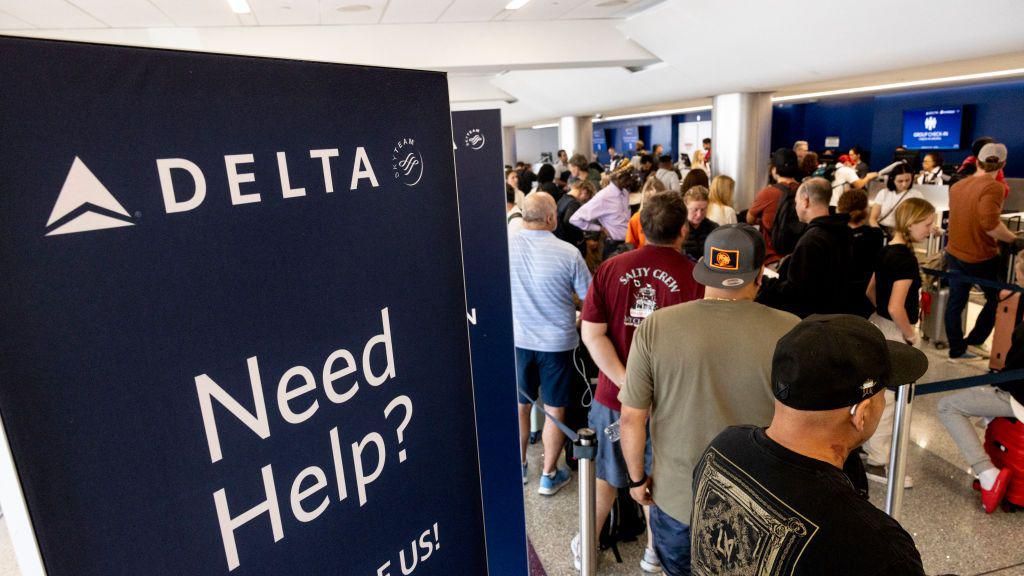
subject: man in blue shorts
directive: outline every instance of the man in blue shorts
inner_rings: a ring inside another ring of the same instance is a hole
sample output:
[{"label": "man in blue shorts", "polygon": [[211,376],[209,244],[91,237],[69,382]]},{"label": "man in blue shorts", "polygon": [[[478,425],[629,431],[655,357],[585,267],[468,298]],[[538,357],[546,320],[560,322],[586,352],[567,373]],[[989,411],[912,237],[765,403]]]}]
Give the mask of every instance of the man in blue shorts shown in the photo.
[{"label": "man in blue shorts", "polygon": [[[573,352],[579,339],[576,331],[574,293],[581,300],[585,298],[591,281],[591,275],[578,249],[554,236],[557,220],[557,207],[553,198],[545,192],[535,192],[525,197],[523,205],[523,227],[520,233],[509,238],[509,243],[514,335],[516,351],[517,383],[521,391],[535,399],[540,395],[550,416],[563,422],[572,381],[573,367]],[[565,436],[549,418],[543,430],[544,462],[538,493],[549,496],[558,492],[570,479],[569,469],[556,467]],[[523,482],[527,482],[526,448],[530,429],[530,400],[520,392],[519,416]]]}]

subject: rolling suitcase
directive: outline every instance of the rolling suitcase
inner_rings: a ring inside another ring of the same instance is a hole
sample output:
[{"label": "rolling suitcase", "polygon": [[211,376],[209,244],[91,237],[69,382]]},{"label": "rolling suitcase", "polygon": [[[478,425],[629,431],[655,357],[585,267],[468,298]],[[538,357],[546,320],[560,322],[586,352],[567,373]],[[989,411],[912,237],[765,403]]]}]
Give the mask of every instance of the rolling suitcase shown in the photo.
[{"label": "rolling suitcase", "polygon": [[[920,328],[922,340],[930,342],[937,349],[945,349],[949,344],[945,328],[944,316],[949,300],[949,286],[941,286],[937,280],[923,286],[920,299],[921,309],[921,317]],[[966,306],[961,318],[961,323],[966,319]]]},{"label": "rolling suitcase", "polygon": [[1017,324],[1021,321],[1024,310],[1020,305],[1020,293],[1004,291],[1000,294],[1000,301],[997,311],[991,347],[989,366],[990,370],[997,371],[1004,369],[1007,354],[1010,348],[1012,334]]},{"label": "rolling suitcase", "polygon": [[1012,418],[995,418],[987,427],[985,437],[985,448],[994,465],[999,468],[1009,467],[1013,472],[1004,500],[1004,509],[1015,507],[1024,507],[1024,423]]}]

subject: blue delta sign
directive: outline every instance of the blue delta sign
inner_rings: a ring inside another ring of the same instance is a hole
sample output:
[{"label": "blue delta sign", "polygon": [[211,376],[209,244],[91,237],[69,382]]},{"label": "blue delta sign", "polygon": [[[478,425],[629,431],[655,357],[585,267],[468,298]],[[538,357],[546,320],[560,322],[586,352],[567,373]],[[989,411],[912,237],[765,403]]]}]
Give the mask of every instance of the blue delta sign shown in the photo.
[{"label": "blue delta sign", "polygon": [[0,275],[0,410],[21,493],[4,496],[4,511],[26,510],[42,564],[29,572],[54,576],[360,574],[377,576],[487,574],[447,84],[444,74],[0,37],[0,134]]}]

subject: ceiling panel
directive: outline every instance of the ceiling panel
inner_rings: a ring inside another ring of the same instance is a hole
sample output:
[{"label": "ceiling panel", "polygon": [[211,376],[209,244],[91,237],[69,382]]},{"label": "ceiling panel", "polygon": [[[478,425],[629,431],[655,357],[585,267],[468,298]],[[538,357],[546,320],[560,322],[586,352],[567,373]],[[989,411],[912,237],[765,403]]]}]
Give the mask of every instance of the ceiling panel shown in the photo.
[{"label": "ceiling panel", "polygon": [[504,11],[504,7],[510,0],[455,0],[440,18],[439,22],[484,22],[493,20]]},{"label": "ceiling panel", "polygon": [[72,4],[109,26],[117,28],[162,27],[174,26],[173,22],[153,4],[145,0],[69,0]]},{"label": "ceiling panel", "polygon": [[565,15],[566,18],[579,19],[610,18],[624,18],[642,11],[656,4],[663,2],[665,0],[587,0]]},{"label": "ceiling panel", "polygon": [[316,25],[320,23],[320,4],[318,0],[247,0],[260,25],[265,26],[285,26]]},{"label": "ceiling panel", "polygon": [[28,23],[3,12],[0,12],[0,30],[32,29],[32,26]]},{"label": "ceiling panel", "polygon": [[94,28],[107,27],[104,23],[87,14],[80,9],[63,0],[34,0],[30,1],[16,0],[0,0],[0,11],[41,29],[61,29]]},{"label": "ceiling panel", "polygon": [[350,24],[378,24],[387,0],[320,0],[320,18],[321,24],[329,25]]},{"label": "ceiling panel", "polygon": [[238,18],[231,10],[226,0],[149,0],[173,21],[177,26],[186,27],[210,27],[239,26],[240,22]]},{"label": "ceiling panel", "polygon": [[453,4],[454,0],[389,0],[386,10],[381,23],[389,24],[408,23],[428,23],[437,21],[444,12]]},{"label": "ceiling panel", "polygon": [[555,20],[560,18],[580,7],[586,4],[589,0],[533,0],[525,6],[515,11],[509,11],[508,20]]}]

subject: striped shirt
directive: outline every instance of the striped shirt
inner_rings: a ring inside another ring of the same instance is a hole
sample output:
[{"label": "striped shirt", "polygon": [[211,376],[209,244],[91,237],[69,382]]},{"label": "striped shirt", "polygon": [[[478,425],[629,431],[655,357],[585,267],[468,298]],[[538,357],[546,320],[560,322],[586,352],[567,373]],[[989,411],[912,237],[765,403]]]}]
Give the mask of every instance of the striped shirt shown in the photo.
[{"label": "striped shirt", "polygon": [[550,231],[525,229],[509,238],[511,288],[515,347],[544,352],[560,352],[574,349],[578,344],[575,319],[575,307],[572,296],[575,291],[581,301],[585,299],[591,280],[591,275],[578,249],[572,245],[557,238]]}]

